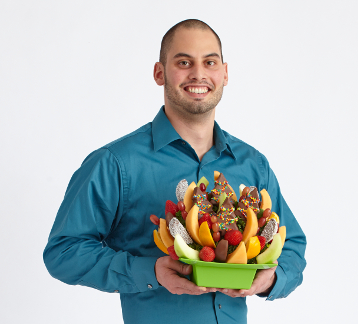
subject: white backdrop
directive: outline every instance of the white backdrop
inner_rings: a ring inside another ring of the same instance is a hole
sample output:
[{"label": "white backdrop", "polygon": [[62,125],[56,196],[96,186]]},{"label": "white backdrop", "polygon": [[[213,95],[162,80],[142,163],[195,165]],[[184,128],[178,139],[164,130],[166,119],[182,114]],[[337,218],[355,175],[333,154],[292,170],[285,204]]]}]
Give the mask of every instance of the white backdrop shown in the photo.
[{"label": "white backdrop", "polygon": [[163,103],[163,89],[156,85],[152,76],[153,67],[158,58],[161,38],[171,26],[186,18],[197,18],[206,22],[221,36],[224,56],[229,68],[229,82],[217,111],[217,120],[221,127],[257,148],[267,157],[279,180],[283,194],[306,234],[308,242],[307,261],[303,284],[287,298],[271,302],[255,297],[248,298],[250,324],[269,320],[276,323],[353,323],[356,310],[350,307],[357,292],[356,259],[356,212],[353,207],[356,200],[357,168],[358,5],[356,1],[303,0],[299,1],[207,1],[203,2],[157,1],[30,1],[0,0],[0,128],[1,132],[0,217],[0,273],[1,323],[122,323],[119,295],[103,293],[90,288],[65,285],[49,276],[42,260],[42,253],[56,214],[71,176],[90,152],[152,120]]}]

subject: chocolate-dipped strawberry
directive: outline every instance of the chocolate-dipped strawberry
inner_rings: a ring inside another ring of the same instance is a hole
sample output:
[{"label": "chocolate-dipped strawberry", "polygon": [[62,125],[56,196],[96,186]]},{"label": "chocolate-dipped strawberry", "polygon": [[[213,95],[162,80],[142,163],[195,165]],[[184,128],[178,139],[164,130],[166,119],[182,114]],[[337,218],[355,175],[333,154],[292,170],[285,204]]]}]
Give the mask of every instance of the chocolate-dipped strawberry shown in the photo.
[{"label": "chocolate-dipped strawberry", "polygon": [[234,194],[233,193],[229,187],[228,184],[228,182],[222,172],[217,179],[214,183],[215,185],[213,189],[211,191],[211,203],[214,204],[218,204],[220,195],[225,192],[228,197],[230,197]]},{"label": "chocolate-dipped strawberry", "polygon": [[[249,206],[255,213],[256,214],[260,211],[259,206],[260,201],[258,191],[256,187],[250,187],[249,189],[247,186],[243,191],[243,193],[239,200],[236,212],[234,213],[238,216],[244,219],[246,219],[246,211]],[[245,190],[247,188],[249,190]]]},{"label": "chocolate-dipped strawberry", "polygon": [[221,234],[222,235],[223,235],[229,230],[238,230],[237,224],[236,223],[237,219],[235,214],[234,212],[235,208],[231,202],[229,197],[227,197],[222,204],[219,209],[217,216],[218,221]]},{"label": "chocolate-dipped strawberry", "polygon": [[193,193],[193,195],[192,199],[193,203],[199,207],[199,213],[198,217],[199,219],[206,213],[207,213],[211,216],[213,216],[217,214],[212,210],[213,205],[207,199],[206,195],[201,191],[199,187],[195,187]]}]

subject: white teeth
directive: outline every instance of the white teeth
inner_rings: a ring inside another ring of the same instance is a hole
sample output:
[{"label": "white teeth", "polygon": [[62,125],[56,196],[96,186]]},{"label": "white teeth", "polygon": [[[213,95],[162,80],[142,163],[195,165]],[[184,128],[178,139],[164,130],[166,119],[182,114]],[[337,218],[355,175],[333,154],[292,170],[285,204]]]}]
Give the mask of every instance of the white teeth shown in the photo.
[{"label": "white teeth", "polygon": [[197,94],[201,93],[205,93],[208,92],[208,88],[205,87],[204,89],[203,87],[197,88],[190,87],[189,86],[188,91],[192,93],[197,93]]}]

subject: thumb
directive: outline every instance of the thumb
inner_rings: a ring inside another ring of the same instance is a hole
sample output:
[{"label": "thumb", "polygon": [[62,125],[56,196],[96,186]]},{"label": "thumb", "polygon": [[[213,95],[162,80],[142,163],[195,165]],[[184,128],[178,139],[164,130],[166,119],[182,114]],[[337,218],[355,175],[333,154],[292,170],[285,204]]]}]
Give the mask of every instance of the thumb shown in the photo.
[{"label": "thumb", "polygon": [[175,265],[175,267],[173,267],[174,270],[183,275],[189,275],[192,271],[192,266],[181,262],[176,262]]}]

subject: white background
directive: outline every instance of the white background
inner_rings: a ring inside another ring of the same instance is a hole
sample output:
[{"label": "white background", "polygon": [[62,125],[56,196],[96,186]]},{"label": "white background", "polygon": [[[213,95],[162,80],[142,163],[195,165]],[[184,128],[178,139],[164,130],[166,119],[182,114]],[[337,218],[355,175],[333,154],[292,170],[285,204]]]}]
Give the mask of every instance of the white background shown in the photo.
[{"label": "white background", "polygon": [[287,298],[271,302],[255,297],[248,298],[249,323],[353,323],[356,310],[352,305],[357,293],[357,229],[356,192],[357,172],[358,6],[356,1],[185,1],[28,1],[0,0],[0,128],[1,132],[0,217],[0,273],[1,323],[122,323],[119,295],[103,293],[90,288],[66,285],[50,277],[42,261],[42,253],[56,214],[71,176],[90,152],[152,120],[163,103],[163,89],[156,85],[152,76],[154,63],[158,60],[161,38],[171,26],[186,18],[197,18],[206,22],[221,36],[224,56],[229,68],[229,82],[217,111],[217,120],[221,127],[257,148],[267,157],[279,180],[284,196],[307,235],[307,263],[303,284]]}]

